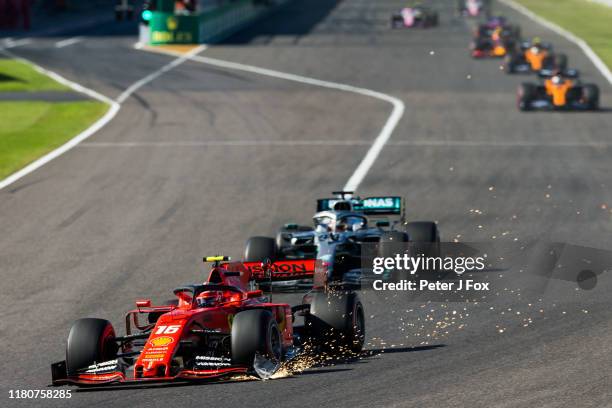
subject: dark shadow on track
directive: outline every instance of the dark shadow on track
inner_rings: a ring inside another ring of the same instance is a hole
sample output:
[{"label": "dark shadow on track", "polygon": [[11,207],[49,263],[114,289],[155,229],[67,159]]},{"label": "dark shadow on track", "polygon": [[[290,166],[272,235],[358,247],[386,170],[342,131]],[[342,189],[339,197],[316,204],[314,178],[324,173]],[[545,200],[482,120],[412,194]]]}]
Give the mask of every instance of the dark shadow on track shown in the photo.
[{"label": "dark shadow on track", "polygon": [[[358,354],[353,354],[328,360],[324,363],[316,364],[304,371],[298,372],[280,379],[288,379],[303,375],[308,375],[325,374],[338,372],[351,371],[351,368],[326,368],[332,365],[365,363],[364,359],[380,356],[386,354],[407,353],[434,350],[445,346],[444,343],[439,345],[433,345],[412,347],[367,349]],[[175,382],[171,383],[141,384],[134,384],[124,385],[120,384],[112,385],[101,385],[77,388],[73,390],[80,393],[145,389],[151,389],[205,385],[220,385],[246,381],[260,381],[254,377],[249,377],[237,380],[231,377],[222,379]]]},{"label": "dark shadow on track", "polygon": [[325,19],[328,14],[340,4],[344,0],[307,0],[305,1],[292,1],[278,10],[258,21],[258,22],[221,41],[219,44],[226,45],[237,45],[246,44],[254,42],[267,44],[274,36],[292,36],[296,37],[307,35],[320,22]]}]

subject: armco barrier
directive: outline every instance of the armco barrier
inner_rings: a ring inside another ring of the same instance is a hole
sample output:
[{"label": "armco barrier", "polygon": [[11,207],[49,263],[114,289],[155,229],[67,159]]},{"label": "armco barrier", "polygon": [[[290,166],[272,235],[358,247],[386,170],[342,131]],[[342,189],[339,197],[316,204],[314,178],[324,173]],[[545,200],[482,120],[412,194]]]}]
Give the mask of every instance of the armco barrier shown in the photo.
[{"label": "armco barrier", "polygon": [[235,1],[217,8],[200,13],[188,15],[179,15],[161,12],[153,12],[149,25],[149,30],[141,29],[141,41],[152,45],[169,44],[183,44],[206,43],[214,42],[228,36],[291,0],[235,0]]}]

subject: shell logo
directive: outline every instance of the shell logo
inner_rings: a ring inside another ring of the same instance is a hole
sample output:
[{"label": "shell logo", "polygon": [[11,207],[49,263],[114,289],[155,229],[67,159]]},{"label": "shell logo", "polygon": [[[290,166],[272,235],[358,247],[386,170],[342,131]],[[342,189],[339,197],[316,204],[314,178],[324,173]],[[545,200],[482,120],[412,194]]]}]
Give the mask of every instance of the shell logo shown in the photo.
[{"label": "shell logo", "polygon": [[165,336],[161,337],[158,337],[154,339],[152,339],[149,343],[154,347],[162,347],[172,343],[175,340],[171,337]]},{"label": "shell logo", "polygon": [[167,18],[166,22],[167,28],[171,31],[173,31],[177,29],[178,25],[178,20],[173,16],[171,16]]}]

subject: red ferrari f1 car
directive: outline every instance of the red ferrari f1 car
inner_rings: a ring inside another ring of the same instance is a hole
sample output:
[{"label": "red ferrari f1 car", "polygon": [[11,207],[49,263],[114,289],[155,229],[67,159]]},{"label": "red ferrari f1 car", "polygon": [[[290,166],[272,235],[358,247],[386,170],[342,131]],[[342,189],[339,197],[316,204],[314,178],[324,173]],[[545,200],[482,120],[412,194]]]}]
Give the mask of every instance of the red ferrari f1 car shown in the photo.
[{"label": "red ferrari f1 car", "polygon": [[[327,286],[323,279],[316,279],[315,260],[295,260],[260,263],[229,263],[228,257],[207,257],[205,261],[214,262],[207,281],[202,284],[187,285],[173,289],[177,299],[172,303],[154,307],[149,300],[137,300],[135,309],[125,315],[125,335],[119,337],[109,321],[96,318],[79,319],[73,324],[67,340],[66,359],[51,365],[53,384],[98,385],[120,383],[144,383],[217,378],[238,373],[252,374],[265,380],[275,373],[283,363],[304,352],[306,344],[313,344],[309,349],[328,352],[340,350],[357,353],[362,349],[365,335],[363,307],[356,293],[349,290],[333,289]],[[288,304],[272,302],[256,285],[263,280],[296,279],[313,276],[318,284],[304,296],[302,304],[292,307]],[[293,325],[295,315],[303,316],[304,326]]]}]

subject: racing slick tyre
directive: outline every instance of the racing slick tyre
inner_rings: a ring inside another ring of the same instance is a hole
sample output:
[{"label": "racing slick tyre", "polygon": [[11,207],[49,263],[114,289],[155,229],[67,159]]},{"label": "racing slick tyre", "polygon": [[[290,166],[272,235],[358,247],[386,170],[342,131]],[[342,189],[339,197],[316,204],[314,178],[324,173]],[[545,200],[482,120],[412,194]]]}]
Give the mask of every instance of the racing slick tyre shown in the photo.
[{"label": "racing slick tyre", "polygon": [[503,66],[504,70],[507,74],[511,74],[516,72],[516,57],[510,53],[508,53],[504,58],[504,62]]},{"label": "racing slick tyre", "polygon": [[408,235],[410,244],[410,248],[413,253],[422,254],[428,257],[438,257],[440,254],[440,234],[436,223],[429,221],[419,221],[417,222],[411,222],[406,224],[405,230]]},{"label": "racing slick tyre", "polygon": [[277,323],[270,311],[262,309],[253,309],[239,312],[234,316],[231,329],[231,341],[232,363],[238,365],[247,366],[261,378],[269,378],[279,368],[282,357],[282,336]]},{"label": "racing slick tyre", "polygon": [[599,110],[599,88],[595,85],[589,84],[587,85],[583,85],[582,90],[583,94],[583,98],[586,104],[588,110]]},{"label": "racing slick tyre", "polygon": [[517,93],[517,106],[520,111],[527,111],[531,110],[531,103],[535,97],[536,91],[536,87],[532,84],[524,83],[519,86]]},{"label": "racing slick tyre", "polygon": [[392,29],[401,28],[404,26],[403,17],[400,15],[393,15],[391,18],[391,27]]},{"label": "racing slick tyre", "polygon": [[247,241],[244,256],[244,260],[247,262],[262,262],[267,259],[274,261],[277,251],[276,243],[274,238],[257,236],[256,237],[252,237]]},{"label": "racing slick tyre", "polygon": [[409,238],[408,234],[404,232],[398,231],[387,231],[382,234],[380,238],[378,247],[379,251],[379,255],[382,257],[393,257],[397,254],[404,251]]},{"label": "racing slick tyre", "polygon": [[359,354],[363,348],[365,337],[365,318],[363,306],[355,292],[339,291],[337,292],[314,292],[310,304],[310,312],[305,317],[305,326],[311,342],[320,347],[330,354],[342,354],[348,351]]},{"label": "racing slick tyre", "polygon": [[118,349],[115,339],[115,332],[111,323],[107,320],[95,318],[85,318],[75,321],[70,330],[67,342],[66,357],[66,366],[68,375],[73,375],[77,373],[77,370],[82,369],[94,364],[116,359]]},{"label": "racing slick tyre", "polygon": [[427,242],[440,243],[439,231],[435,222],[427,221],[420,221],[414,222],[407,223],[405,229],[411,242]]}]

